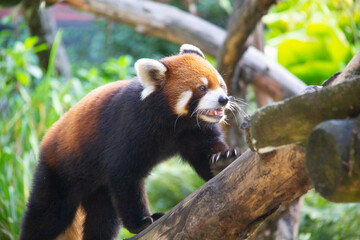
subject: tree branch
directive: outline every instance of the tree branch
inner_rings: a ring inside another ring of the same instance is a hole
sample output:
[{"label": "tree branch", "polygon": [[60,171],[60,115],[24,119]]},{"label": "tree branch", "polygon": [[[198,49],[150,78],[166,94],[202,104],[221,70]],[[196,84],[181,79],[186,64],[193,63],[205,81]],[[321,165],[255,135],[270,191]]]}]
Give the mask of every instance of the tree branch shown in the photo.
[{"label": "tree branch", "polygon": [[276,101],[278,101],[301,94],[304,90],[306,88],[306,84],[301,81],[282,66],[268,59],[259,51],[252,47],[250,47],[244,54],[240,62],[238,63],[242,69],[246,71],[249,70],[265,77],[265,81],[262,81],[258,78],[253,80],[253,84],[266,92]]},{"label": "tree branch", "polygon": [[282,103],[271,105],[258,110],[251,116],[248,142],[253,145],[252,148],[260,153],[268,152],[287,144],[296,143],[305,143],[309,134],[316,125],[323,121],[333,119],[338,119],[357,116],[360,112],[360,76],[358,75],[360,71],[360,52],[358,52],[348,64],[342,73],[330,78],[327,82],[325,87],[319,91],[315,91],[299,96],[287,100]]},{"label": "tree branch", "polygon": [[218,59],[218,69],[221,74],[223,74],[224,79],[227,84],[230,93],[232,94],[232,80],[236,66],[246,49],[245,43],[252,32],[263,15],[265,15],[272,4],[276,3],[276,0],[237,0],[234,4],[234,9],[232,14],[230,18],[226,37],[219,53]]},{"label": "tree branch", "polygon": [[[95,13],[118,21],[135,28],[139,33],[158,37],[178,44],[189,43],[195,45],[211,56],[216,57],[226,37],[226,33],[223,29],[200,18],[171,6],[155,2],[149,1],[117,0],[64,0],[64,2],[76,8]],[[282,86],[285,92],[294,92],[293,88],[287,90],[291,85],[300,86],[305,86],[301,81],[278,64],[267,60],[261,52],[250,46],[245,52],[243,63],[249,68],[257,70],[261,66],[259,74],[264,74],[270,78],[276,83]],[[48,2],[57,2],[57,0],[48,0]],[[242,28],[237,30],[241,32]]]},{"label": "tree branch", "polygon": [[360,113],[360,78],[355,80],[342,83],[335,86],[327,87],[321,90],[295,97],[288,100],[264,107],[257,111],[251,116],[250,139],[256,152],[263,153],[268,152],[287,144],[296,143],[302,143],[306,141],[311,130],[320,122],[331,119],[340,119],[348,117],[354,117]]},{"label": "tree branch", "polygon": [[146,240],[155,239],[159,240],[188,239],[219,240],[224,239],[246,239],[266,217],[273,213],[284,202],[291,201],[308,191],[311,187],[306,171],[304,162],[305,154],[304,148],[292,145],[272,153],[261,156],[248,150],[227,168],[180,203],[165,215],[142,232],[130,240]]}]

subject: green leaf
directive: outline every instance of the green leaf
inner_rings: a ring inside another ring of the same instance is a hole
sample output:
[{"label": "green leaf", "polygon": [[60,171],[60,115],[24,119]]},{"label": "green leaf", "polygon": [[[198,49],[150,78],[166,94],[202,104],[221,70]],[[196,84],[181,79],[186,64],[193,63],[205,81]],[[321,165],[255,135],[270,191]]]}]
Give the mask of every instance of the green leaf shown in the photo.
[{"label": "green leaf", "polygon": [[41,44],[40,44],[34,47],[33,49],[34,53],[35,53],[46,50],[47,48],[48,50],[48,45],[47,43],[43,43]]},{"label": "green leaf", "polygon": [[38,37],[37,36],[33,36],[28,38],[27,38],[24,43],[25,49],[27,50],[33,47],[38,41]]},{"label": "green leaf", "polygon": [[55,37],[55,38],[50,54],[48,67],[46,75],[47,80],[48,79],[52,76],[53,76],[54,71],[55,67],[55,61],[58,48],[61,42],[61,39],[63,31],[62,29],[59,29]]},{"label": "green leaf", "polygon": [[16,72],[16,76],[17,80],[23,85],[26,86],[29,82],[29,77],[25,72],[21,72],[20,71]]}]

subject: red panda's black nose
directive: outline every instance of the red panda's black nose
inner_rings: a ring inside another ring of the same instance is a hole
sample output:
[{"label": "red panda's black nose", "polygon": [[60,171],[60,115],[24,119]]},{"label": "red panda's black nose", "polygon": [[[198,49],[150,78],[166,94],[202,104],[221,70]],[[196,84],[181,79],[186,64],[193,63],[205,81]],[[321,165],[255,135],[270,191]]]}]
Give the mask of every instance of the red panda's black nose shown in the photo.
[{"label": "red panda's black nose", "polygon": [[218,100],[218,102],[219,102],[221,106],[225,106],[228,102],[228,98],[225,96],[220,96]]}]

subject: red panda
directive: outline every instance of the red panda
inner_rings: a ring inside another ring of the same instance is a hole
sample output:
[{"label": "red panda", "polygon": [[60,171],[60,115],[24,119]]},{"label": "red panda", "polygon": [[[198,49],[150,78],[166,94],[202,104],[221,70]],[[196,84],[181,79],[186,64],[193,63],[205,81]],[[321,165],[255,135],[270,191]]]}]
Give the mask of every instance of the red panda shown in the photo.
[{"label": "red panda", "polygon": [[133,233],[138,233],[162,216],[162,213],[151,214],[149,208],[143,181],[155,165],[177,154],[187,161],[204,180],[208,180],[214,176],[213,170],[216,165],[230,162],[239,155],[238,149],[229,149],[223,138],[219,123],[226,119],[225,111],[230,105],[224,80],[205,58],[203,54],[198,48],[188,44],[183,44],[178,55],[164,58],[160,60],[140,59],[134,64],[138,76],[131,80],[113,82],[95,89],[74,106],[50,128],[40,144],[40,159],[36,169],[32,189],[22,224],[20,240],[29,240],[66,239],[67,235],[74,239],[112,239],[116,236],[121,225]]}]

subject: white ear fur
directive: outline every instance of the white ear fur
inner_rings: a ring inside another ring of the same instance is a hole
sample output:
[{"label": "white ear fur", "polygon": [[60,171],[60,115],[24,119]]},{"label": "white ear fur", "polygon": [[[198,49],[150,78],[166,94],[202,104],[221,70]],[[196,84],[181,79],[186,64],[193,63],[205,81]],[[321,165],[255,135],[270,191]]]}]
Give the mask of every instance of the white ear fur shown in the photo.
[{"label": "white ear fur", "polygon": [[137,73],[137,75],[140,81],[144,87],[144,89],[142,92],[141,99],[144,99],[149,95],[156,90],[156,86],[158,86],[162,85],[165,80],[165,73],[168,69],[159,61],[151,59],[147,59],[143,58],[144,59],[139,59],[135,64],[135,69]]},{"label": "white ear fur", "polygon": [[202,57],[205,58],[205,57],[202,51],[197,47],[193,45],[189,44],[183,44],[180,49],[180,54],[192,53],[197,54]]}]

